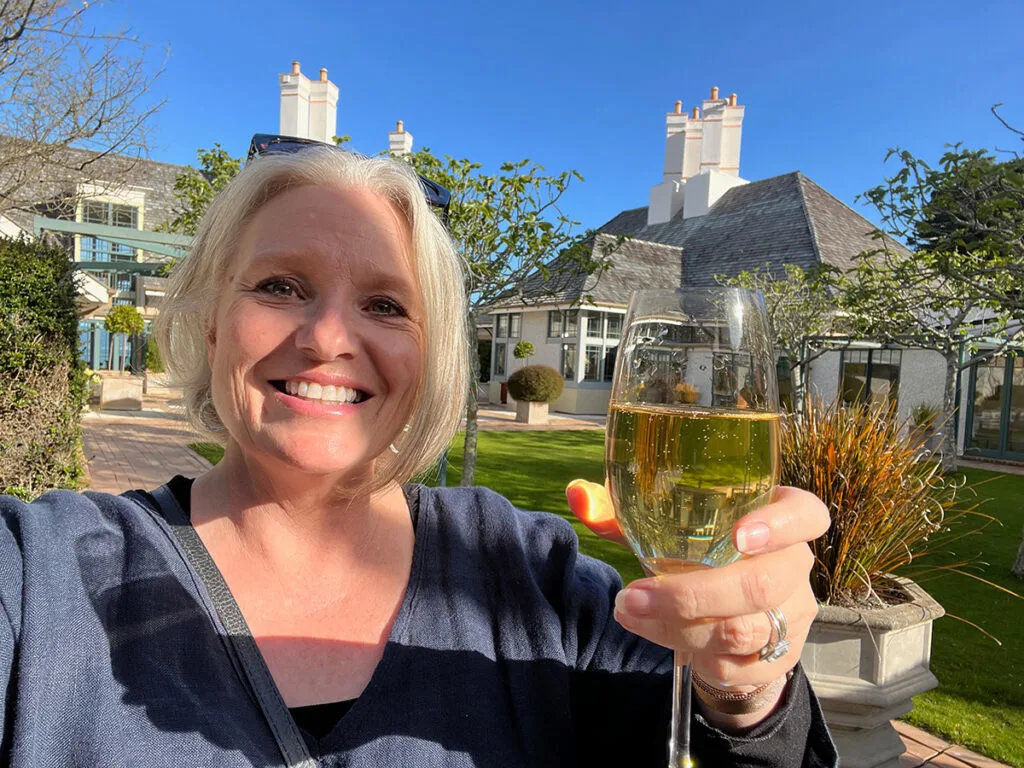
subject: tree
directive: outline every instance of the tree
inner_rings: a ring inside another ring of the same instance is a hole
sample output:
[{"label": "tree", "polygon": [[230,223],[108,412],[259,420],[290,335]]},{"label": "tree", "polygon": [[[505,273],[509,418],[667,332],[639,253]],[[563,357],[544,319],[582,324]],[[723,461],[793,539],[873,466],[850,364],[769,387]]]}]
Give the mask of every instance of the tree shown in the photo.
[{"label": "tree", "polygon": [[[137,335],[144,332],[144,319],[135,307],[128,305],[115,305],[107,314],[104,320],[104,327],[108,332],[121,336],[121,353],[118,370],[123,371],[125,367],[126,335]],[[110,354],[109,367],[113,369],[113,356],[114,352],[113,345],[110,345]]]},{"label": "tree", "polygon": [[516,344],[513,350],[513,355],[516,359],[525,360],[528,365],[528,363],[530,358],[535,354],[535,350],[533,344],[523,339]]},{"label": "tree", "polygon": [[[843,278],[842,300],[861,334],[880,340],[940,352],[945,360],[943,455],[945,465],[956,467],[953,428],[956,380],[959,372],[981,360],[1021,346],[1024,311],[1024,218],[1020,207],[1024,201],[1024,177],[1019,160],[1001,163],[988,153],[951,146],[935,169],[905,150],[891,150],[886,158],[897,157],[901,166],[895,175],[863,196],[877,209],[884,226],[875,233],[879,248],[861,255],[854,269]],[[902,247],[896,240],[904,240],[913,250]]]},{"label": "tree", "polygon": [[833,267],[823,264],[810,271],[788,263],[783,267],[784,275],[775,274],[768,268],[745,271],[733,278],[722,277],[716,278],[723,285],[762,292],[774,337],[775,348],[790,363],[793,408],[799,409],[803,401],[806,372],[810,363],[829,349],[821,340],[830,336],[845,336],[850,329],[845,314],[836,311],[835,291],[839,272]]},{"label": "tree", "polygon": [[[573,180],[583,181],[578,172],[570,170],[552,174],[529,160],[503,163],[495,174],[484,173],[481,164],[467,159],[435,156],[428,148],[400,157],[421,174],[446,187],[452,193],[448,230],[466,266],[465,289],[469,300],[468,327],[470,350],[476,351],[477,318],[483,309],[515,292],[531,274],[538,273],[555,285],[560,275],[582,272],[589,274],[607,269],[615,240],[596,247],[589,233],[574,233],[578,223],[567,218],[558,205]],[[471,379],[467,396],[466,419],[461,485],[472,485],[477,456],[477,385],[480,377],[479,356],[471,353]]]},{"label": "tree", "polygon": [[198,169],[190,167],[176,177],[174,188],[175,200],[174,217],[165,224],[158,227],[159,230],[194,236],[201,219],[211,201],[241,170],[241,159],[232,157],[216,142],[212,149],[197,149]]},{"label": "tree", "polygon": [[[146,98],[158,73],[147,64],[146,47],[126,29],[99,31],[92,27],[90,12],[97,3],[68,0],[6,0],[0,4],[0,212],[14,208],[33,208],[57,195],[58,190],[48,189],[45,181],[115,183],[131,171],[135,160],[147,153],[147,128],[151,117],[162,105]],[[66,184],[58,192],[66,195]]]}]

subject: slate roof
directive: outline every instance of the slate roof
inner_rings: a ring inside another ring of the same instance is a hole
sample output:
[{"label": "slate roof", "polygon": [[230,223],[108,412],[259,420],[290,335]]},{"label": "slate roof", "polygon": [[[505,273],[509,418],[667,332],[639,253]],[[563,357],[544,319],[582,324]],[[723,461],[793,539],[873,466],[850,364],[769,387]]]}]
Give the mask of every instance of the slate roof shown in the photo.
[{"label": "slate roof", "polygon": [[[549,265],[551,271],[547,280],[537,271],[524,282],[521,297],[508,297],[501,304],[513,304],[545,302],[574,303],[589,295],[595,303],[627,306],[632,293],[638,285],[655,286],[679,286],[681,279],[682,248],[674,246],[634,239],[626,241],[609,256],[613,267],[597,275],[588,275],[563,268],[561,259],[556,259]],[[605,234],[597,234],[594,247],[613,242],[616,238]]]},{"label": "slate roof", "polygon": [[[613,268],[603,275],[592,293],[596,303],[624,303],[630,292],[640,287],[717,286],[716,275],[734,276],[743,271],[767,267],[774,271],[789,263],[808,269],[822,263],[849,270],[858,254],[879,247],[871,235],[876,226],[798,171],[731,188],[704,216],[683,218],[682,212],[668,222],[647,226],[647,207],[625,210],[597,230],[607,235],[630,235],[630,239],[616,255]],[[582,278],[564,276],[557,289],[552,300],[544,297],[546,287],[539,275],[532,276],[524,286],[524,295],[534,301],[577,299]],[[656,263],[660,259],[672,259],[671,263]]]}]

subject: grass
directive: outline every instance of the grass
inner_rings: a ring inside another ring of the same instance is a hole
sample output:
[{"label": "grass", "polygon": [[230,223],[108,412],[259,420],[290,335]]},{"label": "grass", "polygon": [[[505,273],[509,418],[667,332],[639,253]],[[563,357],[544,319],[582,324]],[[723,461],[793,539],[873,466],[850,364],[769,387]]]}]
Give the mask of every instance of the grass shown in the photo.
[{"label": "grass", "polygon": [[[905,719],[923,729],[1010,765],[1024,767],[1024,627],[1024,601],[957,573],[921,579],[921,583],[951,614],[935,623],[932,650],[932,670],[941,682],[938,689],[915,698],[915,708]],[[643,575],[634,557],[625,550],[596,537],[574,519],[565,504],[564,489],[567,482],[577,477],[595,481],[603,481],[603,433],[599,431],[480,432],[476,482],[499,492],[520,508],[553,512],[572,522],[579,535],[581,552],[603,559],[617,569],[627,582]],[[1002,522],[957,543],[958,553],[987,563],[971,572],[1019,594],[1024,592],[1024,584],[1009,575],[1024,525],[1024,476],[1004,476],[975,469],[963,472],[986,501],[981,510]],[[447,475],[450,484],[457,484],[461,467],[461,435],[453,443]],[[208,443],[189,446],[213,463],[221,459],[222,448]],[[977,629],[951,617],[972,621],[1002,642],[1001,647]]]},{"label": "grass", "polygon": [[210,442],[197,442],[188,444],[189,448],[212,464],[217,464],[223,457],[224,453],[224,449],[221,445]]}]

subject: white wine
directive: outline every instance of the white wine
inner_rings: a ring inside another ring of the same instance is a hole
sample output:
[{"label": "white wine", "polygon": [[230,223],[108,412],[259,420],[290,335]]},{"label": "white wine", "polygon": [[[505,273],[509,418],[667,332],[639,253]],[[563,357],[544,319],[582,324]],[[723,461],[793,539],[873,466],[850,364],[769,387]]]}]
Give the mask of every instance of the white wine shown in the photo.
[{"label": "white wine", "polygon": [[766,503],[779,478],[779,414],[747,410],[723,410],[673,405],[611,403],[606,444],[606,471],[617,518],[639,559],[654,573],[679,572],[686,562],[718,567],[739,558],[730,538],[735,521]]}]

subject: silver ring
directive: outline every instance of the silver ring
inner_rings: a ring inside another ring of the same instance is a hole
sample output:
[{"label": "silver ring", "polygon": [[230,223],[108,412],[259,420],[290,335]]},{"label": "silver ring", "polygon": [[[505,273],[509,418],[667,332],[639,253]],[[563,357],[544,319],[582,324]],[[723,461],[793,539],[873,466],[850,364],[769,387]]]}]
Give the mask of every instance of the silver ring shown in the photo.
[{"label": "silver ring", "polygon": [[771,624],[771,630],[769,640],[763,648],[758,653],[759,660],[770,663],[782,658],[788,651],[790,643],[786,638],[788,630],[788,622],[779,608],[773,608],[765,612]]}]

